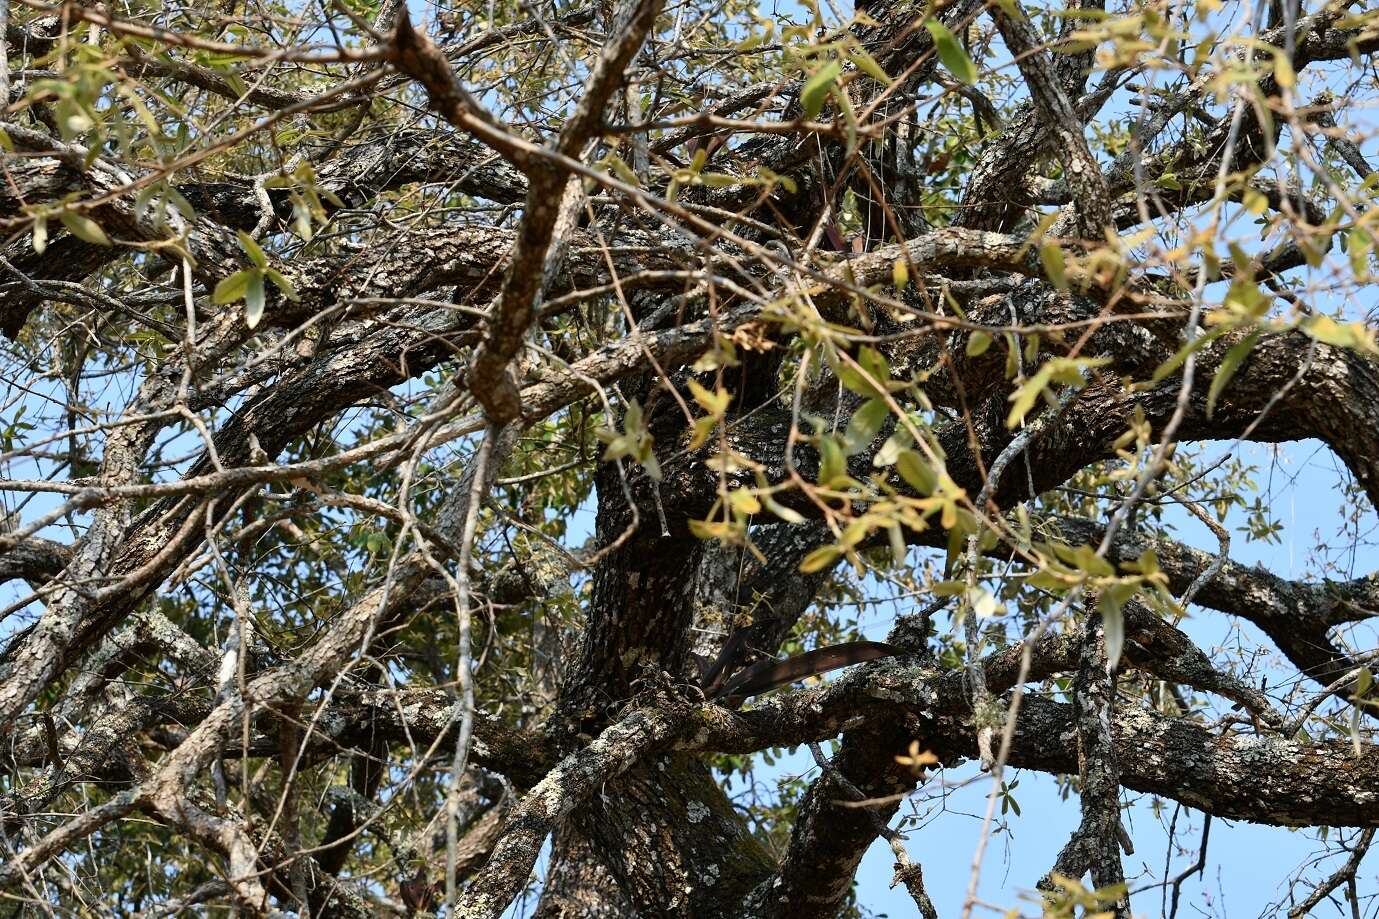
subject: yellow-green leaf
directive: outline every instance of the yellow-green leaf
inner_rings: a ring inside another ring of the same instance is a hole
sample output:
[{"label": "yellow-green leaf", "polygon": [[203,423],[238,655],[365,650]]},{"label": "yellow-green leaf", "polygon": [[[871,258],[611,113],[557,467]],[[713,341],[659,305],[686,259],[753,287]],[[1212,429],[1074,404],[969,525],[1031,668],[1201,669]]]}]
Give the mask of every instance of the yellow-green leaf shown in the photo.
[{"label": "yellow-green leaf", "polygon": [[1190,354],[1200,350],[1212,341],[1229,331],[1230,326],[1220,326],[1196,337],[1192,342],[1182,345],[1175,354],[1156,368],[1149,381],[1150,385],[1154,385],[1165,379],[1182,365]]},{"label": "yellow-green leaf", "polygon": [[729,504],[734,510],[744,514],[753,515],[761,511],[761,503],[757,496],[749,489],[737,489],[729,493]]},{"label": "yellow-green leaf", "polygon": [[818,115],[842,70],[841,65],[836,59],[828,62],[811,76],[805,83],[800,92],[800,99],[804,120],[812,120]]},{"label": "yellow-green leaf", "polygon": [[1375,349],[1374,333],[1366,328],[1363,323],[1339,323],[1327,315],[1316,315],[1309,318],[1303,325],[1303,330],[1316,340],[1332,346],[1371,351]]},{"label": "yellow-green leaf", "polygon": [[1040,248],[1040,260],[1049,281],[1060,291],[1068,290],[1064,255],[1060,247],[1052,243],[1044,243]]},{"label": "yellow-green leaf", "polygon": [[1274,76],[1279,88],[1290,89],[1296,86],[1297,79],[1296,74],[1291,62],[1285,53],[1281,52],[1275,56]]},{"label": "yellow-green leaf", "polygon": [[1042,367],[1009,397],[1013,404],[1007,419],[1007,426],[1013,428],[1021,422],[1033,407],[1038,398],[1050,381],[1053,371],[1049,364]]},{"label": "yellow-green leaf", "polygon": [[695,380],[691,379],[688,384],[690,390],[696,402],[706,411],[718,418],[726,412],[732,397],[729,392],[721,387],[715,390],[710,390]]},{"label": "yellow-green leaf", "polygon": [[245,318],[246,326],[251,329],[255,328],[260,321],[263,315],[266,299],[264,283],[264,276],[262,271],[252,270],[249,274],[245,289]]},{"label": "yellow-green leaf", "polygon": [[719,420],[713,416],[704,416],[695,420],[692,430],[689,446],[689,450],[696,450],[703,445],[716,428]]},{"label": "yellow-green leaf", "polygon": [[804,516],[798,512],[777,502],[768,493],[762,492],[761,497],[762,502],[766,509],[785,522],[793,524],[798,524],[806,522]]},{"label": "yellow-green leaf", "polygon": [[604,157],[604,164],[614,176],[626,184],[636,187],[640,186],[639,178],[629,165],[615,153],[610,153]]},{"label": "yellow-green leaf", "polygon": [[708,173],[702,173],[699,177],[700,182],[706,187],[715,188],[729,187],[740,184],[744,181],[740,177],[727,173],[722,173],[710,172]]},{"label": "yellow-green leaf", "polygon": [[952,32],[942,23],[934,19],[927,19],[924,24],[932,37],[940,60],[953,76],[964,84],[971,85],[977,80],[977,72],[975,66]]},{"label": "yellow-green leaf", "polygon": [[800,563],[799,570],[804,573],[810,573],[822,570],[835,562],[842,555],[842,550],[838,546],[829,545],[817,548],[808,554]]},{"label": "yellow-green leaf", "polygon": [[1230,348],[1222,360],[1213,378],[1209,388],[1206,411],[1208,418],[1212,416],[1217,399],[1260,338],[1260,332],[1254,332]]},{"label": "yellow-green leaf", "polygon": [[845,479],[847,475],[846,464],[842,448],[837,437],[831,436],[825,436],[820,439],[819,447],[820,459],[819,484],[826,487]]},{"label": "yellow-green leaf", "polygon": [[275,269],[271,268],[267,268],[264,272],[266,276],[280,291],[288,300],[297,301],[299,298],[294,286],[288,279]]},{"label": "yellow-green leaf", "polygon": [[74,235],[87,242],[104,246],[111,246],[111,242],[105,233],[95,221],[75,211],[69,211],[61,212],[60,219],[64,226]]},{"label": "yellow-green leaf", "polygon": [[849,59],[857,68],[888,87],[893,81],[876,60],[864,49],[859,48],[852,51],[849,55]]},{"label": "yellow-green leaf", "polygon": [[1346,250],[1354,274],[1359,278],[1367,277],[1369,273],[1369,257],[1373,247],[1373,240],[1369,232],[1362,228],[1356,227],[1348,232],[1346,239]]},{"label": "yellow-green leaf", "polygon": [[267,256],[259,245],[245,231],[239,230],[237,234],[241,246],[253,264],[260,268],[266,268],[268,264]]},{"label": "yellow-green leaf", "polygon": [[1110,591],[1102,591],[1099,604],[1102,617],[1108,668],[1116,668],[1123,650],[1125,637],[1124,618],[1121,608],[1115,603]]},{"label": "yellow-green leaf", "polygon": [[918,493],[925,496],[932,495],[938,484],[938,473],[914,450],[902,450],[897,457],[895,465],[904,480]]},{"label": "yellow-green leaf", "polygon": [[217,285],[213,293],[213,303],[218,304],[230,303],[241,299],[245,294],[249,279],[254,273],[254,269],[246,269],[236,272],[221,280]]},{"label": "yellow-green leaf", "polygon": [[1246,188],[1242,197],[1242,203],[1245,209],[1250,212],[1257,215],[1261,215],[1267,210],[1268,204],[1268,199],[1264,194],[1253,188]]}]

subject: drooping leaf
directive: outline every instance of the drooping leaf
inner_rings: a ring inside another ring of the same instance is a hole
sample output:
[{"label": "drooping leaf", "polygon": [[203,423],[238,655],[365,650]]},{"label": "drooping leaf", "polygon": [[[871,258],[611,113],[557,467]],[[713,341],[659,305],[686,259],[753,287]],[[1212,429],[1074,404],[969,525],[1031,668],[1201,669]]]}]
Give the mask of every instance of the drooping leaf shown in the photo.
[{"label": "drooping leaf", "polygon": [[977,77],[976,67],[953,33],[940,21],[930,18],[923,23],[933,39],[938,56],[947,70],[958,80],[967,85],[975,84]]},{"label": "drooping leaf", "polygon": [[1374,331],[1359,322],[1341,323],[1324,314],[1310,316],[1301,327],[1309,335],[1318,341],[1332,346],[1374,352],[1376,348]]},{"label": "drooping leaf", "polygon": [[806,555],[799,565],[799,570],[803,573],[810,573],[819,571],[832,564],[842,555],[842,549],[835,545],[828,545],[817,548]]},{"label": "drooping leaf", "polygon": [[836,59],[825,64],[806,81],[800,92],[800,99],[804,120],[812,120],[820,113],[826,100],[842,71],[842,66]]},{"label": "drooping leaf", "polygon": [[286,299],[296,302],[299,298],[297,292],[293,284],[277,270],[272,268],[267,268],[264,272],[266,276],[279,290]]},{"label": "drooping leaf", "polygon": [[827,435],[820,438],[819,446],[820,458],[819,484],[826,487],[843,483],[847,477],[847,471],[844,452],[838,438],[831,435]]},{"label": "drooping leaf", "polygon": [[1047,242],[1040,246],[1039,254],[1042,266],[1049,281],[1060,291],[1067,291],[1069,287],[1066,272],[1065,258],[1061,248],[1053,243]]},{"label": "drooping leaf", "polygon": [[932,495],[938,484],[938,474],[930,464],[914,450],[902,450],[897,457],[895,467],[905,481],[920,494],[926,496]]},{"label": "drooping leaf", "polygon": [[234,302],[244,297],[250,277],[255,273],[255,269],[243,269],[232,274],[223,279],[217,284],[212,297],[214,303],[219,305]]},{"label": "drooping leaf", "polygon": [[262,248],[243,230],[238,230],[237,235],[241,246],[253,264],[259,268],[266,268],[268,264],[268,259]]},{"label": "drooping leaf", "polygon": [[848,56],[850,61],[860,70],[884,85],[889,86],[894,82],[875,59],[866,50],[859,47],[850,52]]},{"label": "drooping leaf", "polygon": [[877,398],[868,401],[854,413],[847,426],[844,438],[848,455],[854,455],[865,449],[880,431],[890,413],[889,407],[884,400]]},{"label": "drooping leaf", "polygon": [[72,234],[86,242],[104,246],[112,245],[111,241],[100,226],[95,221],[84,215],[71,210],[61,212],[60,219],[63,224]]},{"label": "drooping leaf", "polygon": [[1209,418],[1213,415],[1217,400],[1261,336],[1260,332],[1254,332],[1231,347],[1220,363],[1209,387],[1206,411]]},{"label": "drooping leaf", "polygon": [[1053,373],[1051,365],[1046,364],[1011,394],[1010,401],[1013,403],[1007,418],[1007,426],[1013,428],[1022,422],[1050,381]]},{"label": "drooping leaf", "polygon": [[266,299],[264,280],[264,275],[262,271],[251,270],[247,279],[244,293],[245,303],[245,322],[247,327],[251,329],[255,328],[261,320],[264,310]]}]

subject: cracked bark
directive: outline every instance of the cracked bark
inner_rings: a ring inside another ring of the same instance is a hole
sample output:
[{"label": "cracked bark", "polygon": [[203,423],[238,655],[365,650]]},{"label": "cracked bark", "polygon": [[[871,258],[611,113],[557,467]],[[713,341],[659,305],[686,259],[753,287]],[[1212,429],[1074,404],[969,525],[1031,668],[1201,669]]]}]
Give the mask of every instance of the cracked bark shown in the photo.
[{"label": "cracked bark", "polygon": [[[750,475],[705,468],[706,451],[684,452],[684,418],[650,371],[654,358],[680,387],[707,346],[762,318],[763,308],[725,284],[711,295],[686,283],[719,275],[776,299],[783,291],[740,241],[810,228],[838,176],[861,198],[867,249],[798,279],[828,322],[854,324],[866,288],[891,284],[897,258],[927,276],[905,299],[926,313],[952,292],[967,324],[1046,326],[1030,362],[1074,353],[1113,359],[990,492],[1002,510],[1055,486],[1112,451],[1136,409],[1160,432],[1178,401],[1177,380],[1131,390],[1177,349],[1183,303],[1152,319],[1128,320],[1144,304],[1098,288],[1059,293],[1017,223],[1034,200],[1073,205],[1085,238],[1142,221],[1123,157],[1102,176],[1084,137],[1113,80],[1086,92],[1091,52],[1048,55],[1022,16],[994,15],[1032,99],[983,150],[967,181],[957,226],[929,230],[911,210],[923,201],[902,130],[853,152],[838,134],[752,133],[715,147],[711,168],[748,176],[756,164],[793,177],[798,190],[764,197],[750,184],[684,189],[684,203],[751,210],[737,221],[718,213],[694,243],[666,227],[683,216],[663,203],[638,211],[611,189],[589,202],[595,219],[582,227],[568,167],[603,130],[631,59],[655,31],[659,4],[629,2],[598,56],[580,65],[586,89],[559,130],[500,124],[453,77],[514,35],[539,47],[547,29],[591,47],[593,10],[495,27],[445,53],[401,32],[379,46],[420,84],[447,125],[341,136],[316,176],[345,232],[287,265],[300,301],[271,297],[258,333],[268,342],[330,312],[312,347],[256,361],[240,307],[212,308],[202,291],[245,263],[234,230],[283,226],[292,208],[285,189],[257,190],[252,176],[177,174],[196,211],[186,243],[197,259],[195,377],[184,406],[217,419],[215,455],[188,461],[184,489],[110,499],[76,545],[0,534],[0,577],[53,588],[39,625],[7,636],[0,658],[0,714],[38,717],[7,735],[16,780],[0,804],[12,826],[92,792],[111,796],[46,839],[31,834],[0,874],[8,880],[136,810],[228,865],[226,896],[249,912],[306,895],[313,912],[366,916],[378,905],[344,882],[387,773],[420,748],[454,742],[458,707],[443,688],[377,686],[361,675],[371,652],[406,667],[373,639],[407,627],[406,601],[384,604],[373,580],[348,596],[291,655],[254,664],[244,698],[205,695],[219,656],[151,611],[170,574],[202,547],[201,520],[261,485],[297,488],[295,476],[253,472],[386,393],[438,370],[458,393],[475,392],[489,417],[542,422],[612,382],[644,401],[667,479],[659,486],[629,463],[630,508],[614,467],[600,467],[597,548],[612,545],[636,515],[641,526],[598,563],[582,606],[581,641],[550,708],[477,716],[472,762],[507,776],[521,802],[473,821],[464,868],[475,870],[462,915],[496,915],[526,882],[544,839],[553,839],[540,916],[834,915],[848,892],[858,859],[914,780],[893,759],[919,736],[953,763],[976,745],[961,677],[918,655],[857,667],[826,686],[781,692],[736,713],[683,696],[693,651],[712,654],[730,626],[755,657],[776,654],[829,574],[796,575],[800,559],[836,538],[810,501],[787,499],[805,524],[751,523],[766,560],[700,543],[687,531],[728,486],[755,485]],[[1125,668],[1222,696],[1256,715],[1253,736],[1115,705],[1096,627],[1039,639],[1032,680],[1076,672],[1071,709],[1029,691],[1011,764],[1081,777],[1084,820],[1066,863],[1104,885],[1122,878],[1114,831],[1119,786],[1154,792],[1222,816],[1285,825],[1379,823],[1379,773],[1373,746],[1282,739],[1271,701],[1142,605],[1126,606]],[[1180,436],[1277,442],[1318,436],[1340,456],[1372,501],[1379,497],[1379,362],[1290,332],[1262,337],[1208,418],[1203,391],[1192,393]],[[43,132],[16,114],[0,212],[109,193],[91,212],[122,241],[108,248],[60,234],[41,258],[12,238],[5,258],[35,281],[103,282],[132,267],[128,249],[166,236],[132,209],[113,144],[94,157]],[[978,494],[984,468],[1010,444],[1004,344],[981,351],[949,313],[923,336],[882,315],[867,329],[899,379],[928,374],[923,390],[945,419],[937,436],[958,486]],[[1327,686],[1356,667],[1334,630],[1379,613],[1376,578],[1299,583],[1228,561],[1195,598],[1199,606],[1254,621],[1302,673]],[[337,676],[346,676],[301,747],[302,769],[343,769],[311,858],[296,851],[305,842],[208,801],[200,774],[213,759],[278,757],[288,716]],[[704,756],[843,736],[833,770],[808,790],[783,859],[763,852],[703,764]],[[1184,183],[1156,196],[1171,214],[1212,199],[1225,118],[1157,142],[1173,115],[1202,106],[1213,72],[1171,90],[1132,143],[1152,181],[1174,170]],[[781,483],[790,413],[776,401],[794,330],[767,327],[775,352],[739,352],[742,370],[722,375],[734,398],[726,437]],[[180,299],[123,299],[120,285],[36,286],[0,278],[0,326],[25,347],[64,311],[35,312],[45,298],[124,316],[143,309],[177,343]],[[936,78],[933,42],[909,4],[874,0],[852,32],[890,74],[908,73],[878,114],[900,115]],[[179,477],[146,456],[168,421],[108,429],[101,487]],[[139,47],[120,64],[163,91],[240,95],[219,71]],[[1372,33],[1341,29],[1331,9],[1299,23],[1293,68],[1376,50]],[[1151,547],[1178,594],[1214,561],[1209,554],[1133,529],[1118,535],[1107,558],[1125,562]],[[399,229],[390,196],[420,184],[522,210],[494,218],[449,205]],[[793,117],[800,78],[714,95],[723,116],[763,102],[768,119]],[[558,305],[581,341],[518,365],[513,358],[547,319],[541,301],[582,290]],[[56,16],[5,23],[11,56],[32,62],[59,42]],[[1249,111],[1231,170],[1263,164],[1279,134]],[[244,99],[276,111],[311,101],[268,66]],[[168,409],[181,357],[160,365],[125,414]],[[649,327],[621,339],[599,310],[618,280]],[[423,606],[445,592],[416,556],[402,558],[395,587]],[[1098,542],[1099,523],[1055,518],[1034,523],[1074,545]],[[983,662],[997,694],[1017,679],[1018,648]],[[864,794],[890,800],[873,814],[840,806],[839,776]],[[1250,186],[1278,211],[1297,196],[1286,184],[1253,176]],[[694,123],[655,142],[662,156],[717,131]],[[1296,245],[1262,260],[1261,278],[1306,263]],[[855,152],[900,210],[899,234],[889,223]],[[1212,342],[1198,357],[1214,373],[1243,332]],[[1132,293],[1166,300],[1182,290],[1152,273]],[[961,33],[981,5],[962,0],[939,15]],[[435,429],[453,441],[483,421],[460,413]],[[866,104],[879,88],[848,70],[853,103]],[[540,601],[539,588],[495,593],[498,605]],[[119,694],[111,684],[155,672],[167,680]],[[1309,223],[1323,224],[1331,208],[1323,198],[1302,203]],[[1055,183],[1030,172],[1053,156],[1066,174]],[[1369,166],[1342,138],[1327,136],[1356,171]],[[802,473],[819,471],[812,446],[796,445]],[[398,439],[378,464],[393,464],[417,442]],[[826,405],[843,425],[861,400]],[[859,480],[872,472],[870,450],[852,459]],[[356,243],[353,220],[381,223]],[[937,526],[913,541],[944,545]]]}]

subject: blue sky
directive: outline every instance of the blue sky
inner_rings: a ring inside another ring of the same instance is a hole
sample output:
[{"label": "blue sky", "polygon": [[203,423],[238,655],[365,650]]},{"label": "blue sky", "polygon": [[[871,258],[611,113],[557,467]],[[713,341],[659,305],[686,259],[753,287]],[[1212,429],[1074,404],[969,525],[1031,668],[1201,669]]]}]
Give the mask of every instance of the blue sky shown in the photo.
[{"label": "blue sky", "polygon": [[[1183,883],[1178,916],[1273,916],[1286,901],[1288,881],[1321,850],[1316,832],[1213,820],[1205,872]],[[1238,451],[1266,472],[1274,465],[1275,491],[1269,495],[1272,513],[1285,525],[1281,544],[1247,543],[1239,533],[1233,534],[1232,559],[1262,565],[1283,576],[1304,577],[1318,532],[1333,539],[1344,508],[1337,470],[1330,451],[1319,443],[1304,441],[1276,448],[1248,445]],[[1018,769],[1007,781],[1020,780],[1014,794],[1021,807],[1021,816],[1007,815],[1009,834],[994,838],[983,871],[980,899],[1006,907],[1030,904],[1019,899],[1049,869],[1056,854],[1078,823],[1076,795],[1063,802],[1052,777]],[[911,857],[923,865],[930,894],[942,917],[956,917],[960,912],[990,781],[986,778],[950,794],[940,814],[908,840]],[[1157,817],[1149,795],[1124,795],[1135,804],[1125,818],[1137,852],[1123,860],[1132,891],[1162,880],[1172,802],[1165,802]],[[888,889],[894,858],[884,842],[871,848],[858,874],[861,904],[894,917],[915,914],[904,888]],[[1183,628],[1205,649],[1236,643],[1272,650],[1272,645],[1251,625],[1219,613],[1196,609]],[[1194,862],[1202,825],[1202,814],[1192,811],[1179,816],[1179,842],[1193,851],[1173,857],[1168,877],[1172,878]],[[1379,523],[1371,509],[1366,518],[1369,540],[1354,557],[1353,576],[1379,569],[1373,530]],[[1153,889],[1131,898],[1136,914],[1159,915],[1160,891]],[[1376,892],[1378,858],[1361,868],[1360,892]],[[1310,868],[1306,876],[1313,879],[1330,874],[1339,862],[1332,858]],[[951,783],[976,775],[977,769],[969,767],[945,778]],[[1343,915],[1324,903],[1315,915]],[[1379,910],[1371,903],[1364,915],[1375,915]],[[920,812],[940,804],[926,801]],[[1183,536],[1193,532],[1185,523]]]}]

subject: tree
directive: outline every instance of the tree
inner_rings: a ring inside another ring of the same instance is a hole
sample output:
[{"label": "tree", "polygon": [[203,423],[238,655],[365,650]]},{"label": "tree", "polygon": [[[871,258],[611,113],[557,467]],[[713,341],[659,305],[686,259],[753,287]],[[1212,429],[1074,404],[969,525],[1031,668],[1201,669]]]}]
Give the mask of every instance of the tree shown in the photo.
[{"label": "tree", "polygon": [[[111,4],[22,0],[5,22],[0,324],[6,334],[4,608],[0,648],[4,896],[22,912],[162,915],[200,907],[256,914],[497,916],[529,887],[539,916],[830,917],[857,910],[852,879],[864,851],[884,838],[920,914],[935,916],[900,805],[944,769],[979,762],[991,830],[1017,767],[1063,777],[1081,825],[1048,847],[1044,908],[1129,914],[1121,807],[1138,793],[1212,817],[1335,830],[1345,863],[1295,889],[1298,915],[1332,895],[1358,901],[1357,869],[1379,822],[1379,753],[1366,619],[1379,613],[1379,580],[1319,565],[1307,581],[1232,561],[1231,544],[1279,535],[1241,445],[1318,439],[1344,466],[1352,549],[1379,496],[1379,354],[1370,303],[1379,183],[1366,155],[1379,13],[1345,1],[1258,4],[870,0],[852,13],[810,2],[768,13],[747,2],[492,3],[435,9],[393,0]],[[809,751],[818,766],[807,781],[745,806],[727,792],[782,747]],[[1256,627],[1261,653],[1201,646],[1187,610]],[[885,642],[866,639],[857,609],[882,599],[901,605]]]}]

